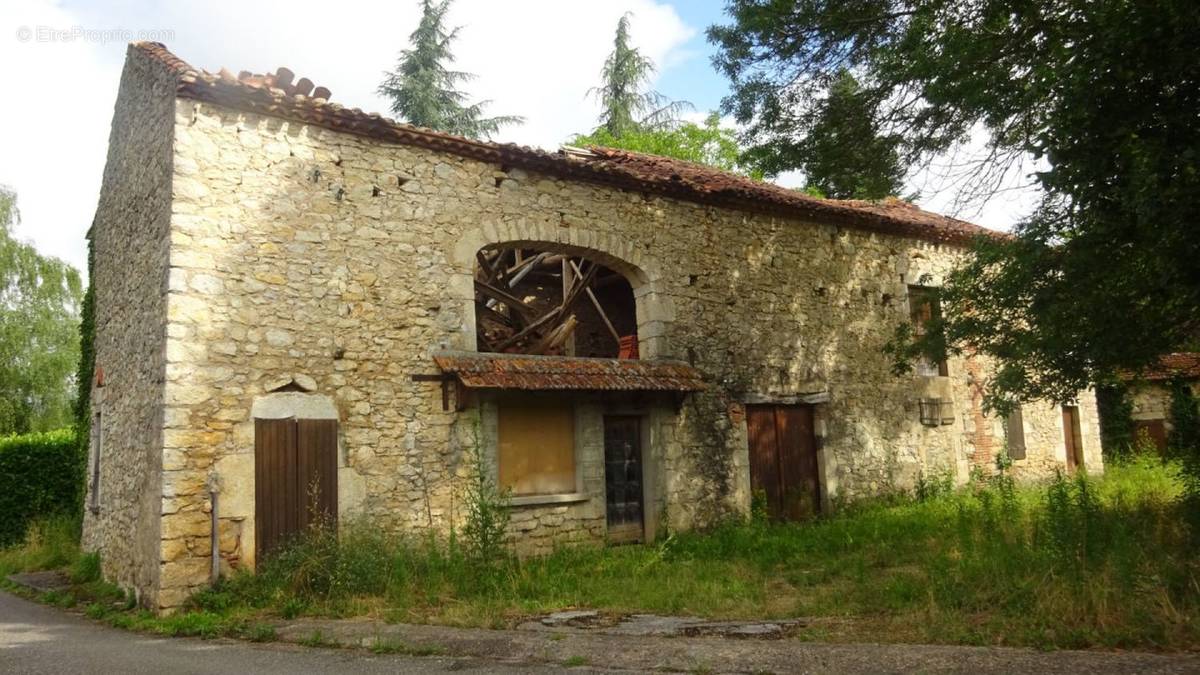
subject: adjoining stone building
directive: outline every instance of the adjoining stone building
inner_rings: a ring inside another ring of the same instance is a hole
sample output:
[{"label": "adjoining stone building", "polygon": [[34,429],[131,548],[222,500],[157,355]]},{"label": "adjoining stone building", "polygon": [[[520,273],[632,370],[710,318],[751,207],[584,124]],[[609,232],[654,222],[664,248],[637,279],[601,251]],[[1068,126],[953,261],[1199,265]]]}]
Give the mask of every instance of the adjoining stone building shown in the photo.
[{"label": "adjoining stone building", "polygon": [[1131,376],[1127,378],[1136,442],[1148,442],[1161,453],[1166,452],[1170,433],[1173,427],[1170,413],[1172,398],[1171,383],[1176,380],[1184,382],[1196,396],[1200,396],[1200,353],[1190,352],[1181,352],[1163,355],[1156,366],[1137,376]]},{"label": "adjoining stone building", "polygon": [[464,139],[408,126],[328,102],[329,92],[282,69],[271,76],[199,72],[154,42],[130,45],[117,100],[101,197],[93,227],[97,381],[85,547],[101,551],[105,577],[136,590],[147,607],[175,608],[218,568],[252,567],[259,554],[320,515],[404,532],[445,531],[462,517],[462,488],[478,457],[513,496],[512,541],[532,554],[566,541],[651,540],[664,528],[693,528],[748,509],[757,494],[776,518],[801,517],[859,496],[912,487],[919,477],[947,476],[961,483],[1007,448],[1018,476],[1044,476],[1063,466],[1102,470],[1094,397],[1082,391],[1076,406],[1028,405],[1005,421],[983,414],[980,401],[991,370],[984,358],[956,356],[895,377],[881,348],[900,323],[934,313],[921,288],[937,285],[973,237],[990,231],[893,200],[881,203],[824,200],[679,161],[603,149],[550,152]]}]

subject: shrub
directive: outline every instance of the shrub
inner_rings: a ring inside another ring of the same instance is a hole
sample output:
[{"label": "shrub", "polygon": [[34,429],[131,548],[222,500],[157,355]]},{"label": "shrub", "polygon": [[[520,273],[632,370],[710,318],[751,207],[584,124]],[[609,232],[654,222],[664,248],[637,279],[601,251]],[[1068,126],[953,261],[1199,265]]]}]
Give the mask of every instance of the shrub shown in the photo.
[{"label": "shrub", "polygon": [[73,514],[80,498],[82,483],[74,433],[66,429],[56,431],[13,436],[0,439],[0,546],[6,546],[22,541],[30,522],[37,518],[65,514]]},{"label": "shrub", "polygon": [[463,528],[463,537],[467,555],[471,561],[485,567],[492,567],[508,559],[509,553],[506,547],[510,517],[508,493],[497,486],[479,440],[478,419],[475,419],[474,441],[468,451],[471,473],[465,495],[466,521]]}]

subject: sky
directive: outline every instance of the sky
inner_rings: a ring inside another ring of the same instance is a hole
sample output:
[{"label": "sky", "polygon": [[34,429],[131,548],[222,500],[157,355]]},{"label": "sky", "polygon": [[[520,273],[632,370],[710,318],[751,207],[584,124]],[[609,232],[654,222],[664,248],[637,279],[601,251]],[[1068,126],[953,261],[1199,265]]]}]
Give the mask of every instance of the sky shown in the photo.
[{"label": "sky", "polygon": [[[115,97],[128,41],[156,39],[197,69],[270,72],[283,65],[331,90],[336,103],[387,114],[387,103],[374,92],[384,71],[392,66],[419,18],[418,0],[343,0],[311,6],[292,0],[209,0],[198,2],[153,2],[149,0],[24,0],[0,4],[0,63],[6,66],[7,103],[0,107],[0,183],[16,190],[21,217],[17,237],[33,242],[40,252],[64,259],[82,270],[86,265],[85,235],[96,209]],[[457,68],[478,76],[464,87],[475,100],[492,100],[488,113],[523,115],[526,123],[505,129],[495,140],[554,149],[573,134],[593,128],[600,108],[586,93],[596,84],[620,15],[632,12],[632,42],[659,66],[653,87],[670,98],[691,101],[697,118],[718,107],[729,85],[710,65],[714,49],[703,33],[710,24],[723,22],[723,0],[455,0],[448,21],[462,28],[454,48]],[[957,214],[993,228],[1007,229],[1030,208],[1036,194],[1017,190],[978,209]],[[920,174],[909,181],[924,194],[918,203],[934,211],[950,211],[952,194],[936,192],[937,181]],[[803,177],[789,173],[777,181],[791,187],[801,183]]]}]

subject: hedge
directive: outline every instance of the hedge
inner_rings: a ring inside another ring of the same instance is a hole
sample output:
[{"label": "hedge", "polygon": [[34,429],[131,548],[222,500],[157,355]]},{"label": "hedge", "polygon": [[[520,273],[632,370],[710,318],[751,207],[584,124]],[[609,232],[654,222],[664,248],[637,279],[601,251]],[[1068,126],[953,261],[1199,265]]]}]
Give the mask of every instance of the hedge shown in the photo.
[{"label": "hedge", "polygon": [[12,436],[0,438],[0,547],[21,542],[30,520],[59,513],[74,513],[81,502],[82,478],[80,474],[79,448],[74,432],[68,428],[55,431]]}]

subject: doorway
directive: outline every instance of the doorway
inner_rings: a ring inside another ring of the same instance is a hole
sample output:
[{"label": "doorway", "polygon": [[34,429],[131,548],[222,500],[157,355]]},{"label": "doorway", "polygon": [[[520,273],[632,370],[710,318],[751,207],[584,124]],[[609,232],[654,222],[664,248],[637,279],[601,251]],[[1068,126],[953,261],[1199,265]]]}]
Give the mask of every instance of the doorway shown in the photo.
[{"label": "doorway", "polygon": [[1078,468],[1083,466],[1082,441],[1078,406],[1063,406],[1063,420],[1064,440],[1066,452],[1066,465],[1068,473],[1074,472]]},{"label": "doorway", "polygon": [[607,529],[609,541],[615,543],[631,543],[644,541],[643,463],[641,437],[641,418],[637,416],[622,415],[604,417],[605,482]]},{"label": "doorway", "polygon": [[773,520],[802,520],[819,514],[821,509],[821,492],[816,447],[813,407],[805,405],[749,405],[747,409],[747,424],[749,441],[751,486],[755,494],[765,496],[767,512]]},{"label": "doorway", "polygon": [[261,561],[315,523],[336,527],[337,505],[337,421],[333,419],[259,419],[255,420],[255,522],[256,560]]}]

